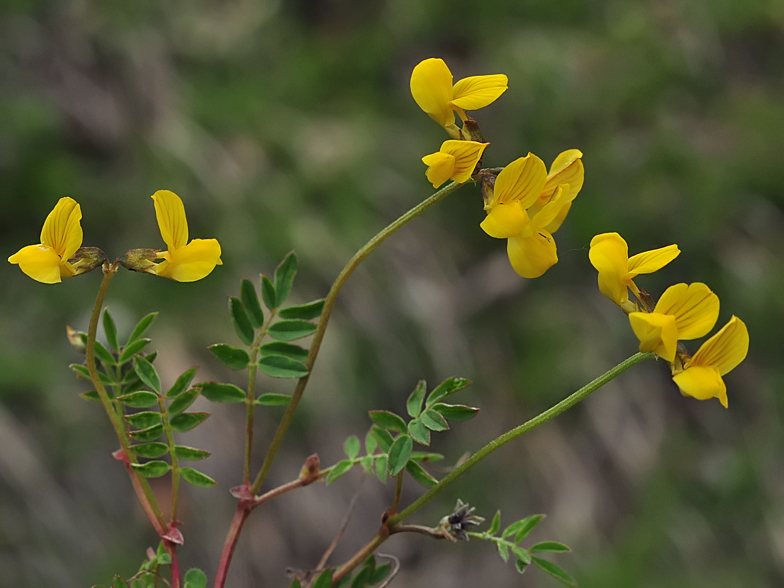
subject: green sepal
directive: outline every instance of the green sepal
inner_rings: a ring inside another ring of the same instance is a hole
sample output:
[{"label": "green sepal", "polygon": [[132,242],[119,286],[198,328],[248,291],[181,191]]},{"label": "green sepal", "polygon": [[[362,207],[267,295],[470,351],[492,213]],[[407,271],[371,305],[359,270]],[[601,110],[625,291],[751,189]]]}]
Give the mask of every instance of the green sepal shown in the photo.
[{"label": "green sepal", "polygon": [[210,456],[211,452],[190,447],[189,446],[175,445],[174,452],[178,459],[189,461],[196,461],[204,459]]},{"label": "green sepal", "polygon": [[394,440],[393,439],[390,433],[389,433],[384,429],[375,425],[371,427],[370,433],[376,440],[380,448],[384,453],[388,453]]},{"label": "green sepal", "polygon": [[137,391],[117,397],[118,401],[127,406],[134,408],[145,408],[159,404],[158,403],[158,397],[155,393],[148,391]]},{"label": "green sepal", "polygon": [[163,434],[163,424],[157,424],[145,429],[129,432],[129,436],[139,441],[153,441],[158,438]]},{"label": "green sepal", "polygon": [[305,304],[287,307],[280,310],[279,312],[279,316],[284,319],[296,319],[311,320],[317,318],[321,315],[324,305],[326,299],[320,299]]},{"label": "green sepal", "polygon": [[95,341],[95,357],[105,366],[115,366],[117,363],[117,361],[110,351],[102,344],[98,341]]},{"label": "green sepal", "polygon": [[105,308],[103,314],[103,327],[106,338],[110,348],[116,351],[120,350],[117,334],[116,324],[109,312],[108,308]]},{"label": "green sepal", "polygon": [[412,477],[416,481],[427,488],[431,488],[437,485],[438,481],[432,476],[418,463],[410,459],[405,466],[407,471]]},{"label": "green sepal", "polygon": [[336,480],[352,469],[354,462],[350,459],[346,459],[348,460],[343,460],[337,463],[327,476],[326,481],[327,486]]},{"label": "green sepal", "polygon": [[242,303],[237,297],[229,297],[229,307],[232,323],[237,334],[242,342],[249,346],[253,344],[255,335],[255,331],[253,327]]},{"label": "green sepal", "polygon": [[443,431],[449,429],[449,425],[443,416],[438,412],[432,409],[426,409],[421,415],[420,419],[427,428],[433,431]]},{"label": "green sepal", "polygon": [[442,403],[437,403],[432,406],[432,410],[436,411],[442,415],[445,419],[455,421],[464,421],[475,417],[478,413],[480,409],[479,408],[462,405],[454,405]]},{"label": "green sepal", "polygon": [[289,404],[291,400],[290,396],[282,394],[267,393],[261,395],[255,400],[255,404],[266,406],[281,406]]},{"label": "green sepal", "polygon": [[410,460],[423,463],[439,461],[444,459],[444,455],[439,453],[423,452],[413,451]]},{"label": "green sepal", "polygon": [[528,549],[532,553],[551,553],[570,552],[571,550],[568,546],[562,543],[553,541],[546,541],[542,542],[539,542]]},{"label": "green sepal", "polygon": [[467,379],[456,377],[452,377],[439,384],[429,395],[426,402],[426,407],[430,408],[436,403],[444,400],[458,391],[470,385],[472,382]]},{"label": "green sepal", "polygon": [[494,536],[500,529],[500,519],[501,513],[499,509],[494,516],[492,520],[491,525],[487,532],[489,535]]},{"label": "green sepal", "polygon": [[356,436],[352,435],[347,438],[344,443],[344,451],[348,458],[352,460],[357,457],[361,448],[361,445],[359,440]]},{"label": "green sepal", "polygon": [[157,316],[158,312],[154,312],[145,316],[137,323],[127,341],[125,345],[126,348],[140,339],[151,325]]},{"label": "green sepal", "polygon": [[172,429],[178,432],[186,432],[192,429],[201,423],[209,417],[211,413],[199,412],[192,413],[182,413],[170,419],[170,425]]},{"label": "green sepal", "polygon": [[389,451],[388,458],[388,466],[389,474],[392,478],[405,468],[411,454],[413,447],[413,440],[408,434],[402,434],[394,441]]},{"label": "green sepal", "polygon": [[158,460],[154,461],[151,461],[144,464],[131,464],[131,468],[137,472],[140,475],[146,478],[152,478],[159,477],[165,474],[169,471],[171,466],[163,461]]},{"label": "green sepal", "polygon": [[213,402],[243,402],[246,398],[246,392],[233,384],[212,382],[203,382],[198,384],[201,388],[201,395]]},{"label": "green sepal", "polygon": [[424,425],[420,419],[412,419],[408,424],[407,430],[409,434],[419,443],[426,446],[430,446],[431,435],[430,430]]},{"label": "green sepal", "polygon": [[201,570],[197,568],[192,568],[185,574],[184,579],[185,584],[184,588],[206,588],[208,579],[205,573]]},{"label": "green sepal", "polygon": [[269,336],[280,341],[290,341],[302,338],[313,334],[317,329],[316,325],[308,321],[297,319],[292,320],[281,320],[271,325],[268,331]]},{"label": "green sepal", "polygon": [[166,398],[171,399],[177,397],[188,389],[199,367],[192,367],[181,374],[170,389],[166,392]]},{"label": "green sepal", "polygon": [[161,422],[162,417],[159,412],[151,411],[145,411],[123,416],[125,417],[123,418],[132,426],[137,429],[146,429]]},{"label": "green sepal", "polygon": [[138,355],[134,357],[134,370],[142,382],[156,393],[160,395],[161,393],[161,385],[160,378],[152,364],[148,359]]},{"label": "green sepal", "polygon": [[534,556],[532,559],[533,563],[543,571],[549,574],[569,586],[573,587],[577,586],[576,580],[564,570],[552,562]]},{"label": "green sepal", "polygon": [[308,369],[303,363],[282,355],[264,355],[259,359],[258,364],[260,370],[269,377],[286,379],[295,378],[300,378],[308,374]]},{"label": "green sepal", "polygon": [[382,484],[386,483],[388,475],[388,460],[387,455],[381,455],[376,461],[376,474],[379,480]]},{"label": "green sepal", "polygon": [[414,418],[420,415],[422,408],[422,406],[426,392],[426,380],[420,380],[414,390],[409,397],[407,401],[407,411],[410,417]]},{"label": "green sepal", "polygon": [[170,418],[181,413],[191,406],[198,396],[200,392],[200,387],[195,387],[177,396],[171,403],[168,408]]},{"label": "green sepal", "polygon": [[258,296],[253,283],[247,279],[242,279],[240,289],[240,298],[253,327],[257,329],[262,327],[264,322],[264,316]]},{"label": "green sepal", "polygon": [[326,568],[318,577],[313,584],[311,588],[330,588],[332,583],[332,578],[333,572],[332,568]]},{"label": "green sepal", "polygon": [[301,584],[299,580],[300,579],[294,578],[291,583],[289,587],[290,588],[301,588]]},{"label": "green sepal", "polygon": [[90,390],[80,394],[80,397],[88,401],[98,402],[102,402],[100,396],[96,390]]},{"label": "green sepal", "polygon": [[203,487],[211,487],[217,485],[217,482],[205,474],[189,467],[185,467],[180,470],[183,479],[194,486]]},{"label": "green sepal", "polygon": [[225,344],[215,344],[208,347],[211,352],[221,364],[230,369],[237,371],[245,369],[248,367],[250,360],[249,354],[243,349],[238,348]]},{"label": "green sepal", "polygon": [[369,415],[375,424],[384,429],[400,432],[402,433],[406,431],[406,424],[403,418],[393,412],[382,410],[374,410],[369,411]]},{"label": "green sepal", "polygon": [[146,346],[152,341],[148,338],[142,338],[128,344],[123,348],[118,360],[118,363],[122,365],[129,361]]},{"label": "green sepal", "polygon": [[515,544],[519,543],[530,534],[530,533],[545,517],[544,513],[527,517],[518,522],[520,525],[516,532],[514,542]]},{"label": "green sepal", "polygon": [[154,459],[165,455],[169,449],[167,444],[160,442],[153,442],[137,445],[133,445],[129,448],[139,457],[150,459]]},{"label": "green sepal", "polygon": [[270,278],[262,274],[261,277],[261,286],[262,298],[266,307],[270,310],[274,310],[277,307],[275,287]]},{"label": "green sepal", "polygon": [[308,356],[308,350],[297,345],[280,341],[274,341],[260,345],[259,350],[261,357],[269,355],[279,355],[284,356],[296,361],[305,362]]},{"label": "green sepal", "polygon": [[293,251],[286,255],[275,271],[274,278],[274,283],[276,294],[276,303],[279,308],[285,302],[291,290],[293,282],[297,272],[298,261],[295,252]]}]

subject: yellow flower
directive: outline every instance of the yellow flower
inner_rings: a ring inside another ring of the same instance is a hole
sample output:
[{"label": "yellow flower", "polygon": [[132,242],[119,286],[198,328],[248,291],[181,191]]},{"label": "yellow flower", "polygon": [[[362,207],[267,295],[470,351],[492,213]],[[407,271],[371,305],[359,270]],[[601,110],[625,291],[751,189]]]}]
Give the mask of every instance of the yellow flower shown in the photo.
[{"label": "yellow flower", "polygon": [[640,291],[632,280],[638,275],[652,273],[660,269],[672,261],[681,253],[676,244],[665,247],[641,253],[629,258],[627,242],[617,233],[604,233],[594,237],[590,244],[589,259],[598,272],[598,283],[601,293],[621,307],[628,313],[637,310],[636,304],[629,302],[628,289],[630,288],[635,295],[639,295]]},{"label": "yellow flower", "polygon": [[194,239],[188,243],[188,226],[183,203],[177,195],[167,190],[159,190],[153,196],[157,221],[164,241],[168,247],[168,251],[158,253],[157,258],[165,260],[151,268],[157,275],[183,282],[190,282],[200,280],[212,272],[215,266],[223,264],[220,259],[221,249],[217,239]]},{"label": "yellow flower", "polygon": [[83,233],[80,225],[81,213],[79,204],[69,196],[60,199],[55,207],[45,220],[40,238],[41,244],[26,246],[7,259],[10,263],[19,265],[21,270],[30,277],[40,282],[51,284],[61,282],[61,279],[71,277],[79,273],[69,261],[80,247],[83,239]]},{"label": "yellow flower", "polygon": [[745,359],[748,351],[749,337],[746,326],[737,316],[732,316],[729,322],[717,333],[703,344],[691,360],[686,363],[684,370],[672,377],[680,389],[682,394],[701,400],[705,400],[716,397],[724,407],[728,408],[728,402],[725,383],[721,377],[733,369]]},{"label": "yellow flower", "polygon": [[520,275],[527,278],[539,277],[558,261],[556,247],[552,235],[560,226],[574,199],[583,185],[584,171],[581,160],[582,153],[578,150],[569,150],[559,155],[554,162],[548,175],[543,160],[532,154],[516,160],[499,173],[492,189],[485,183],[486,200],[485,208],[487,216],[480,226],[489,235],[496,238],[507,238],[507,252],[513,268]]},{"label": "yellow flower", "polygon": [[706,335],[716,323],[719,311],[719,299],[704,283],[693,283],[689,285],[682,283],[670,287],[665,291],[651,313],[633,312],[629,314],[630,324],[640,343],[640,352],[654,352],[669,362],[674,362],[678,340],[691,340]]},{"label": "yellow flower", "polygon": [[466,120],[465,110],[474,110],[487,106],[497,99],[507,88],[508,78],[503,74],[467,77],[453,85],[452,73],[442,59],[431,58],[423,61],[414,68],[410,81],[411,93],[420,108],[449,132],[452,137],[460,139],[460,130],[455,123],[454,113],[457,112],[461,119]]},{"label": "yellow flower", "polygon": [[444,142],[438,152],[423,157],[422,161],[429,166],[426,176],[436,189],[449,179],[459,183],[465,183],[471,176],[482,155],[484,150],[489,143],[480,143],[473,141],[448,140]]}]

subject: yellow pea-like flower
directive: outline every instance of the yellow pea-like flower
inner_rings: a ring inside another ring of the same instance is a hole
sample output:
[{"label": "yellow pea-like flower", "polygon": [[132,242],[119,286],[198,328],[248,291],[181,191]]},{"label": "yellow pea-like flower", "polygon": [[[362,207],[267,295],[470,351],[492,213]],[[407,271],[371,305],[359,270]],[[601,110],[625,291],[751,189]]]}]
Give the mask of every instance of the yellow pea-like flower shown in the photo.
[{"label": "yellow pea-like flower", "polygon": [[606,233],[594,236],[590,244],[589,259],[598,272],[598,283],[601,293],[629,313],[637,309],[634,303],[629,302],[628,288],[637,296],[641,292],[632,280],[640,274],[647,274],[657,271],[675,259],[681,253],[677,245],[673,244],[666,247],[640,253],[629,258],[627,242],[617,233]]},{"label": "yellow pea-like flower", "polygon": [[200,280],[212,272],[216,265],[221,265],[221,249],[217,239],[194,239],[188,243],[188,225],[182,200],[173,192],[166,190],[159,190],[152,197],[161,234],[169,250],[157,253],[157,257],[164,260],[151,268],[152,273],[182,282],[190,282]]},{"label": "yellow pea-like flower", "polygon": [[749,337],[746,325],[737,316],[732,316],[729,322],[717,333],[703,344],[692,358],[686,364],[684,370],[672,377],[683,395],[690,396],[700,400],[707,400],[716,397],[726,409],[728,405],[726,389],[722,376],[733,369],[744,360],[747,354],[749,345]]},{"label": "yellow pea-like flower", "polygon": [[422,161],[429,166],[426,176],[436,189],[449,179],[459,183],[464,183],[469,179],[482,156],[484,149],[490,144],[471,141],[449,140],[444,142],[438,152],[423,157]]},{"label": "yellow pea-like flower", "polygon": [[474,110],[487,106],[497,99],[507,89],[508,77],[502,74],[466,77],[453,85],[453,75],[443,60],[438,58],[431,58],[423,61],[414,68],[410,81],[411,93],[420,108],[443,127],[454,138],[460,138],[460,130],[455,123],[455,111],[462,120],[466,120],[465,110]]},{"label": "yellow pea-like flower", "polygon": [[669,362],[674,362],[678,340],[690,340],[704,336],[712,329],[718,319],[719,307],[719,299],[704,283],[685,284],[681,283],[670,287],[665,291],[651,313],[633,312],[628,315],[632,329],[640,341],[640,352],[653,352]]},{"label": "yellow pea-like flower", "polygon": [[59,283],[64,278],[72,277],[78,273],[76,268],[69,262],[82,244],[83,234],[80,222],[82,217],[79,204],[69,196],[60,199],[45,221],[40,238],[41,244],[27,246],[8,258],[10,263],[19,265],[21,270],[30,277],[42,283]]}]

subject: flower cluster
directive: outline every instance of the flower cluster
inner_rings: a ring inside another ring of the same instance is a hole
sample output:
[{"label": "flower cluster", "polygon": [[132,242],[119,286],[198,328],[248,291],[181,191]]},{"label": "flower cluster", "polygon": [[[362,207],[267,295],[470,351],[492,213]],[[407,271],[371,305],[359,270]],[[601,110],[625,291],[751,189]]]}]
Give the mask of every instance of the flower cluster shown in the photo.
[{"label": "flower cluster", "polygon": [[[679,342],[704,337],[714,327],[719,315],[719,298],[705,284],[697,282],[690,284],[681,283],[668,287],[655,305],[650,297],[633,282],[634,277],[659,270],[677,257],[680,252],[676,244],[628,257],[628,245],[618,233],[604,233],[592,238],[589,254],[590,261],[599,273],[598,280],[601,293],[621,307],[628,316],[632,330],[640,341],[639,351],[653,353],[670,363],[674,381],[683,394],[702,400],[717,398],[725,408],[729,405],[723,376],[736,367],[746,356],[749,344],[748,332],[745,323],[735,316],[717,333],[705,342],[692,358]],[[629,289],[635,295],[636,301],[629,300]]]},{"label": "flower cluster", "polygon": [[[183,282],[198,281],[211,273],[215,266],[221,264],[221,247],[216,239],[194,239],[188,243],[188,226],[183,203],[177,195],[167,190],[156,191],[153,197],[157,220],[167,250],[139,249],[129,251],[116,261],[129,269],[153,274]],[[92,247],[82,247],[83,233],[80,223],[82,216],[79,204],[69,196],[60,199],[45,221],[41,234],[41,244],[27,246],[8,258],[10,263],[19,265],[21,270],[31,278],[44,283],[58,283],[63,279],[86,273],[102,264],[109,265],[108,258],[100,249]]]},{"label": "flower cluster", "polygon": [[[481,181],[486,219],[479,225],[491,237],[507,240],[507,250],[511,265],[518,274],[527,278],[538,278],[557,262],[557,250],[552,234],[559,228],[583,184],[584,176],[581,151],[574,149],[565,151],[556,158],[548,171],[540,158],[530,153],[514,161],[499,172],[479,167],[487,145],[477,123],[465,112],[489,105],[507,90],[507,76],[500,74],[467,77],[453,85],[453,76],[443,60],[431,58],[423,61],[414,68],[411,78],[411,92],[418,105],[447,131],[453,139],[444,142],[438,152],[425,156],[422,161],[428,166],[426,176],[436,189],[449,180],[459,183],[475,178]],[[461,119],[462,128],[456,124],[455,113]]]}]

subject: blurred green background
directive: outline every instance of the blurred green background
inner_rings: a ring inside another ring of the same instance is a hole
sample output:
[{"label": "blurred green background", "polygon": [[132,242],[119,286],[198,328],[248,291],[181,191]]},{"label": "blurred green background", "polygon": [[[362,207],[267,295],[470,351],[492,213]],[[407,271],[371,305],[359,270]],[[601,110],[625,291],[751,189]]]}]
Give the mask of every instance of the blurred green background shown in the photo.
[{"label": "blurred green background", "polygon": [[[239,344],[227,320],[226,297],[238,293],[239,279],[271,272],[286,252],[296,248],[301,266],[293,296],[300,302],[323,296],[347,259],[374,233],[431,193],[420,159],[448,137],[415,104],[408,91],[409,72],[424,57],[442,56],[456,77],[506,72],[510,88],[494,105],[474,113],[490,143],[484,165],[500,166],[532,150],[548,163],[567,147],[584,151],[586,184],[556,238],[560,262],[539,280],[525,281],[510,270],[503,242],[487,237],[478,226],[484,215],[478,190],[468,185],[391,238],[353,277],[341,295],[308,391],[268,485],[293,480],[306,456],[317,451],[327,466],[341,458],[344,438],[367,431],[369,409],[404,410],[405,399],[421,377],[433,384],[455,374],[475,381],[458,399],[482,407],[480,415],[433,442],[449,463],[551,405],[637,349],[623,313],[599,295],[586,250],[593,234],[617,230],[634,253],[676,242],[684,252],[672,265],[637,282],[656,296],[675,281],[706,281],[722,300],[719,328],[734,313],[747,322],[752,340],[748,359],[727,378],[731,408],[681,397],[661,361],[638,366],[554,422],[496,453],[417,515],[413,522],[436,524],[460,496],[489,518],[501,507],[504,524],[539,511],[549,516],[530,539],[566,541],[575,553],[556,558],[585,587],[771,587],[784,585],[783,355],[780,335],[784,317],[784,5],[780,0],[548,1],[272,0],[137,2],[6,0],[0,17],[0,236],[5,257],[37,240],[43,220],[59,198],[69,194],[82,205],[85,245],[102,247],[112,258],[136,247],[162,247],[150,194],[169,188],[184,198],[192,237],[219,238],[225,264],[200,283],[184,284],[122,271],[106,299],[124,335],[144,313],[162,311],[151,332],[165,386],[191,365],[202,365],[198,379],[232,379],[205,350],[213,342]],[[88,385],[74,379],[66,364],[82,360],[65,342],[65,324],[85,330],[100,278],[98,272],[51,287],[35,283],[7,263],[0,279],[0,587],[80,587],[132,573],[156,539],[137,505],[124,470],[110,455],[117,443],[100,408],[77,397]],[[284,568],[313,568],[333,537],[362,476],[356,471],[329,488],[319,484],[285,496],[253,514],[241,539],[228,583],[231,587],[287,586]],[[182,441],[214,452],[201,468],[220,482],[216,489],[184,488],[182,566],[200,566],[212,577],[235,503],[226,490],[241,482],[242,409],[205,403],[214,416]],[[403,563],[393,587],[556,586],[556,581],[533,569],[520,578],[489,543],[447,544],[418,536],[400,536],[381,547]],[[345,560],[374,533],[393,491],[369,478],[332,564]],[[260,409],[257,453],[262,455],[281,410]],[[261,379],[264,391],[291,392],[293,383]],[[404,502],[422,492],[410,482]]]}]

